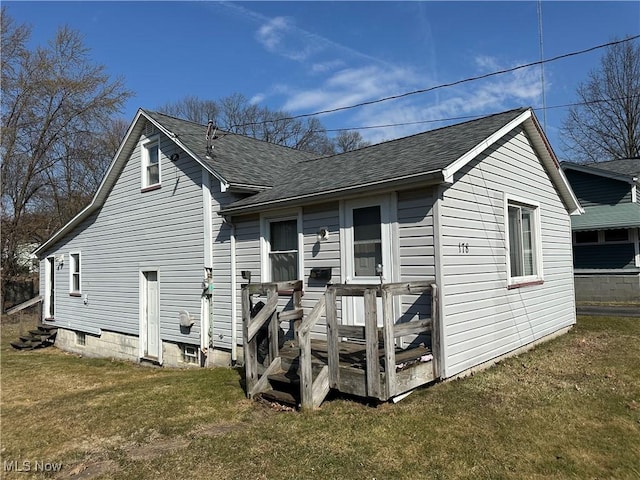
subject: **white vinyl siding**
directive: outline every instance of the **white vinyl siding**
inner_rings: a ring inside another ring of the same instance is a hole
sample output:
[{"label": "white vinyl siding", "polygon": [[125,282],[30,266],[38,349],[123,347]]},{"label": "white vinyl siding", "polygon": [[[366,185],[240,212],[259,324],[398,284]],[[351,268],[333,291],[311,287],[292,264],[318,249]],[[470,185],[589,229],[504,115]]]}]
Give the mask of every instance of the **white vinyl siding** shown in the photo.
[{"label": "white vinyl siding", "polygon": [[[218,214],[221,206],[232,202],[237,198],[228,192],[220,192],[220,183],[213,179],[211,181],[212,193],[212,227],[213,257],[213,281],[214,285],[213,294],[212,321],[213,344],[215,348],[231,349],[232,343],[232,304],[234,300],[232,292],[231,244],[232,226],[224,221],[222,216]],[[242,311],[239,294],[236,300],[236,314],[238,338],[241,338],[242,326]],[[240,276],[239,270],[236,282],[238,293],[243,282]]]},{"label": "white vinyl siding", "polygon": [[[398,212],[397,216],[400,271],[400,282],[422,281],[435,278],[434,234],[433,219],[433,191],[425,188],[418,190],[398,193]],[[429,318],[431,314],[431,298],[429,294],[423,295],[406,295],[400,297],[400,314],[399,323],[419,318]]]},{"label": "white vinyl siding", "polygon": [[[455,175],[455,184],[445,189],[439,205],[442,252],[442,280],[446,377],[450,376],[511,351],[567,326],[575,323],[570,218],[556,191],[524,132],[518,129],[490,148]],[[509,270],[506,198],[535,199],[538,206],[540,238],[540,264],[544,269],[544,283],[509,289]],[[461,244],[468,245],[468,250],[459,248]]]},{"label": "white vinyl siding", "polygon": [[[324,293],[328,283],[342,283],[342,270],[340,262],[340,234],[339,207],[338,202],[304,207],[303,212],[303,224],[304,246],[303,250],[304,264],[304,295],[302,299],[302,305],[307,315]],[[312,268],[331,268],[332,279],[328,281],[309,278]],[[321,335],[327,333],[324,316],[313,329],[314,335]],[[337,300],[338,318],[342,319],[342,300],[339,296]],[[325,229],[328,233],[325,240],[318,240],[318,232]],[[287,325],[282,326],[286,329]]]},{"label": "white vinyl siding", "polygon": [[[105,330],[139,336],[139,274],[141,267],[152,265],[162,269],[160,317],[161,340],[192,344],[200,344],[200,317],[204,255],[203,240],[204,236],[201,179],[201,166],[178,148],[169,138],[159,135],[158,140],[162,153],[160,160],[163,165],[163,183],[172,187],[156,190],[152,196],[140,191],[140,180],[142,147],[138,137],[131,140],[132,153],[102,208],[88,217],[50,251],[42,254],[55,254],[59,252],[82,251],[81,277],[83,297],[88,294],[88,302],[85,306],[80,299],[71,297],[65,292],[56,295],[56,323],[63,327],[95,334]],[[181,310],[187,310],[196,321],[188,332],[181,333],[178,316]],[[55,274],[68,277],[70,261]],[[169,158],[174,152],[181,155],[177,162],[170,162]]]}]

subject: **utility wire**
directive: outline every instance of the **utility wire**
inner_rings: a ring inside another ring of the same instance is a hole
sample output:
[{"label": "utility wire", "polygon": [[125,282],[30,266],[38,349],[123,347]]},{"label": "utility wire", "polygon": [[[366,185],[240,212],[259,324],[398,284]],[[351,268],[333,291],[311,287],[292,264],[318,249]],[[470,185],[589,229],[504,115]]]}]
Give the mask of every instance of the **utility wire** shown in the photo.
[{"label": "utility wire", "polygon": [[452,82],[390,96],[346,106],[339,107],[303,114],[256,122],[232,125],[228,128],[236,128],[259,125],[281,121],[286,121],[310,117],[352,109],[407,97],[419,94],[427,93],[436,90],[454,86],[495,76],[513,72],[518,70],[559,60],[591,52],[596,50],[631,41],[640,38],[640,34],[622,40],[614,41],[598,45],[585,49],[571,52],[556,56],[545,60],[541,60],[509,68],[459,80]]},{"label": "utility wire", "polygon": [[[488,116],[496,114],[501,112],[494,112],[492,113],[487,113],[452,117],[417,121],[375,125],[359,127],[325,129],[326,132],[334,132],[347,131],[364,130],[386,128],[431,123],[435,123],[464,120],[469,120]],[[563,104],[548,106],[544,105],[541,107],[531,107],[533,110],[546,112],[548,110],[562,108],[567,108],[577,106],[581,106],[613,101],[627,100],[640,97],[640,94],[624,97],[600,99],[587,102],[578,102]]]}]

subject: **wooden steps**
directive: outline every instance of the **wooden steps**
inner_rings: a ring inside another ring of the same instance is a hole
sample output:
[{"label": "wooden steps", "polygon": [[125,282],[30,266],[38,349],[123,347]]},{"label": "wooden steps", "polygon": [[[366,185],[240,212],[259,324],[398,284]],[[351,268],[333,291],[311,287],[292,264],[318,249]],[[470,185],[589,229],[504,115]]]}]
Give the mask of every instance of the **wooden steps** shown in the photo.
[{"label": "wooden steps", "polygon": [[260,393],[259,396],[262,399],[273,403],[277,403],[296,408],[300,407],[300,377],[298,373],[294,368],[287,370],[280,370],[274,373],[268,374],[267,378],[271,388]]},{"label": "wooden steps", "polygon": [[18,340],[10,343],[15,349],[24,350],[31,350],[39,348],[43,348],[54,345],[57,332],[57,328],[49,325],[38,325],[37,329],[30,330],[27,335],[21,335]]}]

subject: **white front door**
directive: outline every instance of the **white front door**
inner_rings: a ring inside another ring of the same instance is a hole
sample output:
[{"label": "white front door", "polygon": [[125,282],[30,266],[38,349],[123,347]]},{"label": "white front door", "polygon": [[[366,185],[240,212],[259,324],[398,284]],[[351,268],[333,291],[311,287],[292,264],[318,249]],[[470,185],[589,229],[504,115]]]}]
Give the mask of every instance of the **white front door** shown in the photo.
[{"label": "white front door", "polygon": [[[345,202],[344,212],[345,268],[344,278],[346,284],[365,284],[378,285],[382,283],[390,282],[392,278],[390,208],[389,196]],[[363,297],[346,297],[344,301],[346,325],[364,325],[364,302]],[[377,312],[378,325],[382,327],[382,307],[381,300],[378,296]]]},{"label": "white front door", "polygon": [[55,257],[47,257],[45,264],[45,287],[44,310],[44,319],[54,319],[55,315]]},{"label": "white front door", "polygon": [[159,359],[160,355],[160,326],[159,303],[159,292],[158,271],[147,271],[142,273],[144,277],[143,298],[144,323],[145,337],[144,356],[148,358]]}]

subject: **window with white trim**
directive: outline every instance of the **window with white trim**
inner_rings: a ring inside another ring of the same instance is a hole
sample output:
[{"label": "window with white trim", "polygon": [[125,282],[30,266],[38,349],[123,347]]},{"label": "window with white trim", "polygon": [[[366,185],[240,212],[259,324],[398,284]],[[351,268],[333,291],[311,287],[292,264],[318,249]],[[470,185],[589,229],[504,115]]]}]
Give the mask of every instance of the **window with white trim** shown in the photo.
[{"label": "window with white trim", "polygon": [[514,201],[510,199],[507,206],[507,225],[509,254],[508,261],[510,284],[523,283],[540,280],[542,276],[540,252],[539,216],[538,207]]},{"label": "window with white trim", "polygon": [[628,229],[610,229],[606,230],[601,230],[579,231],[574,232],[573,237],[573,241],[574,245],[578,245],[612,243],[616,243],[623,244],[632,242],[631,235],[630,236],[631,231]]},{"label": "window with white trim", "polygon": [[159,185],[161,182],[160,157],[159,138],[156,138],[143,144],[141,149],[142,151],[143,183],[143,188]]},{"label": "window with white trim", "polygon": [[275,282],[291,281],[299,279],[298,223],[296,218],[292,219],[274,220],[268,222],[268,239],[267,244],[269,264],[270,281]]},{"label": "window with white trim", "polygon": [[70,260],[70,276],[69,278],[70,286],[69,286],[71,294],[81,294],[81,256],[80,252],[71,252],[69,256]]}]

